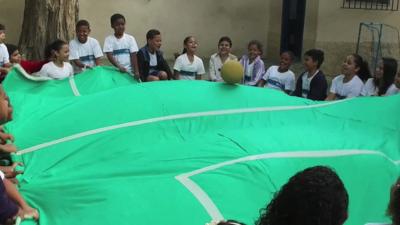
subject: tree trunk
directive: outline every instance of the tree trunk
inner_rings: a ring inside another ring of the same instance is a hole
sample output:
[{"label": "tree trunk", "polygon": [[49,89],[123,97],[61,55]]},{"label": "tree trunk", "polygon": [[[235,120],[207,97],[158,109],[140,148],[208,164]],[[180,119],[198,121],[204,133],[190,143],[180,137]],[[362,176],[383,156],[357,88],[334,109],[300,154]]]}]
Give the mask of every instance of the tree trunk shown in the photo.
[{"label": "tree trunk", "polygon": [[65,41],[69,41],[74,36],[75,24],[78,18],[79,8],[78,0],[25,0],[24,18],[19,43],[20,49],[27,59],[43,59],[45,47],[54,40],[61,39]]}]

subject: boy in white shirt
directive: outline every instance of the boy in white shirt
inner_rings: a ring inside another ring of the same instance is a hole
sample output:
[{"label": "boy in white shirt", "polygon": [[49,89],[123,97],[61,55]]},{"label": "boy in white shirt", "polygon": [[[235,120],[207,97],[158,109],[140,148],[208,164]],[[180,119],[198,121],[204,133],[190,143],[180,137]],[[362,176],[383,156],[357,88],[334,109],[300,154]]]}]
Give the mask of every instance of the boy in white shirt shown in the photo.
[{"label": "boy in white shirt", "polygon": [[283,91],[288,94],[292,93],[295,89],[295,74],[289,69],[292,63],[294,58],[294,54],[289,51],[281,53],[279,66],[271,66],[266,72],[258,84],[259,87],[264,87],[271,88]]},{"label": "boy in white shirt", "polygon": [[92,68],[96,66],[100,65],[100,60],[103,55],[102,50],[99,43],[95,38],[89,37],[90,31],[90,25],[88,21],[84,20],[79,20],[76,25],[76,38],[70,41],[69,45],[70,51],[69,59],[72,63],[74,67],[74,74],[79,73],[88,68]]},{"label": "boy in white shirt", "polygon": [[122,72],[133,73],[136,79],[140,79],[140,75],[139,70],[137,58],[138,46],[136,41],[134,37],[130,35],[125,33],[125,25],[126,21],[124,16],[120,14],[114,14],[111,18],[111,25],[114,30],[114,34],[106,37],[103,50],[107,57],[110,62]]}]

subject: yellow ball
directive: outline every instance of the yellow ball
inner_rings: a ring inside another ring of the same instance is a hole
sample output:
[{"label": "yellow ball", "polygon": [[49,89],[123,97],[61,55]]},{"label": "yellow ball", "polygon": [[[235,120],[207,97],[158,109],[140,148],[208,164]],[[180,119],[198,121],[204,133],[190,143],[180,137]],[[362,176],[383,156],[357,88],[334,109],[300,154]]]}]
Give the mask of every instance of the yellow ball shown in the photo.
[{"label": "yellow ball", "polygon": [[221,76],[226,83],[233,84],[240,83],[242,80],[244,76],[244,69],[240,62],[231,60],[223,64],[222,68],[221,69]]}]

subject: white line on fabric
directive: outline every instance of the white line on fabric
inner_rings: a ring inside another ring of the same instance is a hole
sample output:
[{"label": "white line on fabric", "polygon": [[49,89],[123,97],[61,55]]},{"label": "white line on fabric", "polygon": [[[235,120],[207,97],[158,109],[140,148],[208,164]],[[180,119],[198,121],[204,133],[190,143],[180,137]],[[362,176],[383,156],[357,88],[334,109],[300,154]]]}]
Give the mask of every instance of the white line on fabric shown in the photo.
[{"label": "white line on fabric", "polygon": [[218,221],[224,220],[222,213],[219,210],[211,199],[203,189],[193,181],[191,179],[187,178],[181,179],[177,178],[198,200],[203,206],[205,208],[207,212],[213,220]]},{"label": "white line on fabric", "polygon": [[122,128],[138,126],[140,125],[153,123],[171,120],[192,118],[210,116],[228,115],[246,113],[266,112],[271,111],[281,111],[298,110],[316,108],[320,108],[344,102],[352,99],[348,99],[346,100],[336,101],[319,104],[302,106],[287,106],[265,107],[238,109],[219,110],[215,111],[198,112],[172,115],[147,119],[119,124],[101,128],[91,130],[79,133],[69,136],[34,146],[21,150],[16,153],[17,155],[21,155],[36,151],[50,146],[73,140],[92,135]]},{"label": "white line on fabric", "polygon": [[69,79],[70,86],[72,90],[74,95],[77,96],[81,96],[81,95],[76,85],[75,81],[74,76],[70,76]]},{"label": "white line on fabric", "polygon": [[213,220],[222,220],[224,219],[222,214],[216,205],[204,190],[198,185],[190,179],[190,177],[221,168],[226,166],[245,162],[250,161],[270,159],[277,158],[329,158],[346,156],[363,155],[377,155],[382,157],[386,159],[391,163],[396,165],[396,162],[391,159],[383,153],[378,151],[364,150],[327,150],[323,151],[309,151],[287,152],[278,152],[255,155],[245,157],[216,164],[209,166],[190,172],[179,175],[175,177],[179,182],[183,185],[195,196],[205,209],[209,215]]}]

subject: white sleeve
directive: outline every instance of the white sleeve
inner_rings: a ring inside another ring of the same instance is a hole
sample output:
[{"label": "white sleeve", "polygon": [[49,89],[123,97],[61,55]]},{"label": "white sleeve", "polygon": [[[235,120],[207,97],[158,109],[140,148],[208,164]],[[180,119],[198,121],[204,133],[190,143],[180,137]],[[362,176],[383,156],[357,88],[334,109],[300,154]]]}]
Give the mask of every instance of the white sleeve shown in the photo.
[{"label": "white sleeve", "polygon": [[70,54],[69,55],[69,60],[75,60],[79,59],[79,53],[77,47],[73,42],[72,40],[69,45]]},{"label": "white sleeve", "polygon": [[4,64],[6,64],[10,63],[9,58],[9,54],[6,46],[4,44],[2,47],[2,52],[3,50],[2,54],[4,54],[2,62],[3,60]]},{"label": "white sleeve", "polygon": [[179,73],[181,71],[182,67],[181,58],[183,57],[178,57],[175,61],[174,66],[174,70],[178,71]]},{"label": "white sleeve", "polygon": [[130,40],[130,46],[129,44],[130,48],[130,53],[135,53],[139,51],[137,43],[134,37],[131,37]]},{"label": "white sleeve", "polygon": [[94,55],[96,59],[99,58],[103,57],[103,53],[100,46],[99,42],[95,39],[92,40],[94,40],[93,43],[94,46],[92,46],[94,54]]},{"label": "white sleeve", "polygon": [[69,63],[67,63],[67,67],[69,76],[70,76],[74,75],[74,71],[73,66]]},{"label": "white sleeve", "polygon": [[364,85],[361,91],[360,95],[363,96],[367,96],[367,85]]},{"label": "white sleeve", "polygon": [[113,50],[112,42],[111,38],[107,37],[105,40],[103,50],[104,53],[109,53],[113,52],[114,48]]},{"label": "white sleeve", "polygon": [[373,78],[369,78],[363,87],[362,90],[360,94],[362,96],[371,96],[375,95],[375,86],[373,80]]},{"label": "white sleeve", "polygon": [[347,97],[348,98],[361,96],[360,95],[364,85],[361,83],[354,85],[353,86],[350,91],[350,92]]},{"label": "white sleeve", "polygon": [[332,82],[330,90],[331,93],[337,94],[338,76],[336,77],[332,80]]},{"label": "white sleeve", "polygon": [[4,180],[5,176],[3,172],[1,170],[0,172],[0,176],[1,180]]},{"label": "white sleeve", "polygon": [[295,89],[295,75],[292,73],[290,73],[290,77],[289,75],[287,80],[286,78],[285,85],[285,90],[294,91]]},{"label": "white sleeve", "polygon": [[268,68],[268,69],[265,73],[262,78],[264,81],[267,81],[270,76],[271,72],[271,71],[273,67],[272,66]]},{"label": "white sleeve", "polygon": [[43,66],[39,72],[36,73],[41,77],[49,77],[49,70],[50,72],[49,63],[51,62],[48,63],[44,65]]},{"label": "white sleeve", "polygon": [[212,55],[209,62],[209,75],[211,80],[213,81],[217,79],[216,76],[215,68],[214,59]]},{"label": "white sleeve", "polygon": [[198,75],[204,75],[205,73],[204,63],[203,63],[202,59],[199,58],[199,60],[197,72]]}]

